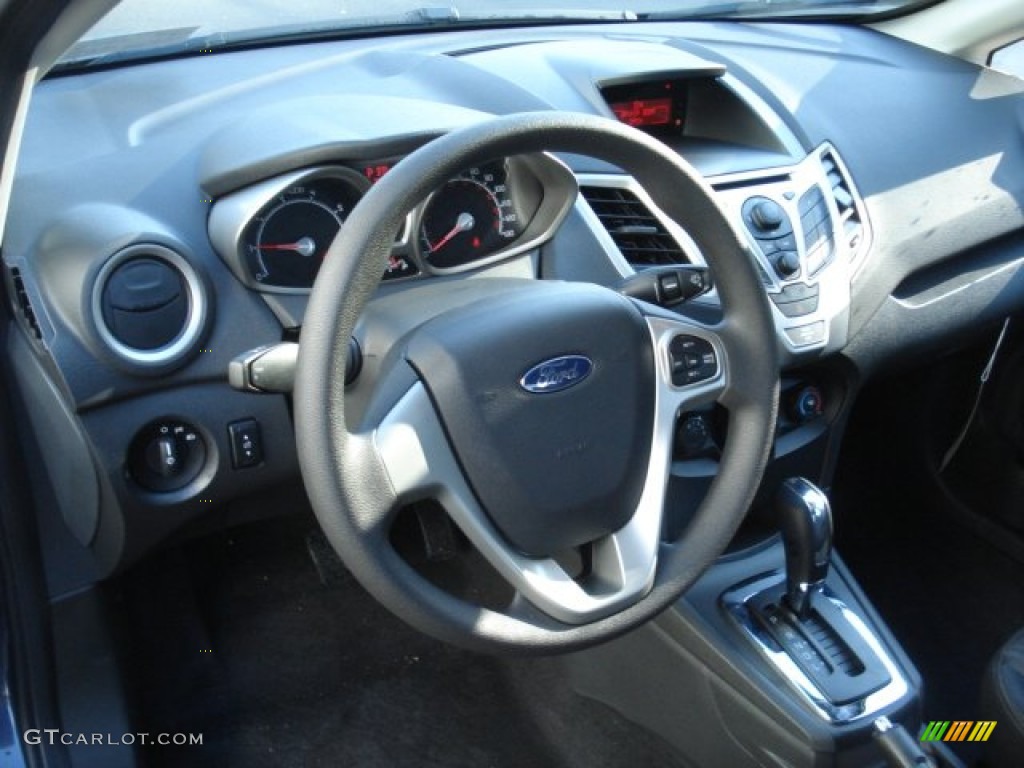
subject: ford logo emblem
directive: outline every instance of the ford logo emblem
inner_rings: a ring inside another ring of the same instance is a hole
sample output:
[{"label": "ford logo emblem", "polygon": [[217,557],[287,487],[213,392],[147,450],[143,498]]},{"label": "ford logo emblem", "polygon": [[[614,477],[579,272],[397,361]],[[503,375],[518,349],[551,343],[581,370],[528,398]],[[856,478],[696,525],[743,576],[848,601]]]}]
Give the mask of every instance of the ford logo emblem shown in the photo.
[{"label": "ford logo emblem", "polygon": [[593,363],[589,358],[579,355],[568,355],[547,360],[540,363],[527,370],[518,383],[525,390],[532,393],[550,393],[562,391],[577,385],[587,378],[593,369]]}]

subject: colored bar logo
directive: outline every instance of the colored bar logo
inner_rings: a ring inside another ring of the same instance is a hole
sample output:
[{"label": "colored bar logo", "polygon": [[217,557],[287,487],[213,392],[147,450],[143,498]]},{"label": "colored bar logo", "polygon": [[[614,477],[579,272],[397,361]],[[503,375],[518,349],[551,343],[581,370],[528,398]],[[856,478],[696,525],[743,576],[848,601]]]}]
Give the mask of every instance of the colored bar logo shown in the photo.
[{"label": "colored bar logo", "polygon": [[989,739],[997,723],[996,721],[931,721],[926,728],[920,739],[923,742],[934,742],[938,741],[949,742],[984,742]]}]

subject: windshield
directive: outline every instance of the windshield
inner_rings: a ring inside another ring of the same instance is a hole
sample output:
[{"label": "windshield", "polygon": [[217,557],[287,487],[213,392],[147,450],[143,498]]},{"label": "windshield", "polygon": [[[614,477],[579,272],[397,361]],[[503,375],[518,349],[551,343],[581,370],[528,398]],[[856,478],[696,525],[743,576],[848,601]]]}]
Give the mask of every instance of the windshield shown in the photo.
[{"label": "windshield", "polygon": [[858,20],[909,11],[937,0],[742,0],[730,3],[719,0],[498,0],[477,0],[448,4],[419,0],[218,0],[123,0],[60,59],[64,68],[100,65],[134,58],[209,52],[252,43],[349,35],[386,30],[391,31],[550,23],[568,21],[632,22],[646,20],[745,18],[761,20],[826,17]]}]

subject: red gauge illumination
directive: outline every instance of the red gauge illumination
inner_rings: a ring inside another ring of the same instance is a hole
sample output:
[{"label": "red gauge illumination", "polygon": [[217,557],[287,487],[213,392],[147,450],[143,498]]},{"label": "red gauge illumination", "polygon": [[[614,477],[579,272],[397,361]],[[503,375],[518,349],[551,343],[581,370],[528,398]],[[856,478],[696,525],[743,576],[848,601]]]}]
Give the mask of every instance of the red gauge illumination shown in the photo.
[{"label": "red gauge illumination", "polygon": [[664,98],[636,99],[628,101],[612,103],[610,107],[620,121],[634,127],[648,127],[668,125],[672,121],[673,101],[671,97]]}]

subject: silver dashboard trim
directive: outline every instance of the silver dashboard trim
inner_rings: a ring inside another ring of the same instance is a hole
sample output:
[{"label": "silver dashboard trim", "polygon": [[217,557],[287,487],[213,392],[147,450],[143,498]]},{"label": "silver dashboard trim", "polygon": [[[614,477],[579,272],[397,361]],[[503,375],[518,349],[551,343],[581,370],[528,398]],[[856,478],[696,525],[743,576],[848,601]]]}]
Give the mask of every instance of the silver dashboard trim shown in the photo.
[{"label": "silver dashboard trim", "polygon": [[543,194],[537,209],[521,234],[510,244],[483,258],[456,267],[440,268],[430,264],[419,240],[419,234],[422,216],[436,192],[431,195],[413,210],[409,249],[416,254],[418,264],[426,274],[447,275],[463,273],[510,259],[535,249],[553,236],[571,209],[578,193],[578,183],[576,177],[565,163],[549,153],[536,153],[507,157],[506,162],[520,163],[532,173],[543,189]]},{"label": "silver dashboard trim", "polygon": [[872,718],[907,695],[910,689],[907,681],[891,656],[862,618],[826,588],[819,595],[819,599],[829,599],[869,648],[878,656],[890,677],[890,683],[862,699],[842,706],[832,704],[811,680],[785,652],[775,649],[775,643],[753,617],[748,602],[763,592],[784,583],[784,576],[778,571],[734,588],[723,595],[720,601],[733,622],[809,708],[824,721],[834,724],[847,724]]},{"label": "silver dashboard trim", "polygon": [[[309,294],[310,288],[303,288],[267,285],[255,280],[246,262],[243,242],[245,234],[258,214],[276,197],[292,186],[301,182],[325,178],[335,178],[348,183],[361,198],[369,188],[369,182],[349,167],[337,165],[322,165],[303,169],[271,178],[226,195],[213,203],[208,220],[208,234],[213,247],[234,274],[246,287],[262,293],[297,294]],[[402,232],[399,238],[400,243],[406,233]]]}]

